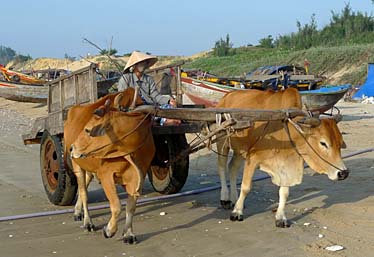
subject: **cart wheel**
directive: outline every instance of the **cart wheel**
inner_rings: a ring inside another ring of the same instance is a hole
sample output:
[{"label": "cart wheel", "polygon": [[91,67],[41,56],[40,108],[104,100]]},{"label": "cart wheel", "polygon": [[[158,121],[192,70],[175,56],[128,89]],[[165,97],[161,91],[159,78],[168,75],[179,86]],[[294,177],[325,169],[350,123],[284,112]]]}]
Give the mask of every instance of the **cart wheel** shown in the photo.
[{"label": "cart wheel", "polygon": [[187,179],[189,167],[189,155],[183,157],[179,156],[188,148],[188,145],[184,134],[176,134],[174,135],[158,135],[154,137],[154,140],[156,148],[156,153],[154,159],[148,172],[149,179],[155,191],[164,194],[171,194],[179,192],[183,187]]},{"label": "cart wheel", "polygon": [[77,184],[75,176],[69,169],[65,164],[63,156],[62,146],[61,139],[57,136],[50,135],[48,131],[44,131],[41,142],[40,151],[40,159],[41,175],[43,184],[47,195],[51,203],[58,205],[68,205],[72,204],[75,198],[77,190]]}]

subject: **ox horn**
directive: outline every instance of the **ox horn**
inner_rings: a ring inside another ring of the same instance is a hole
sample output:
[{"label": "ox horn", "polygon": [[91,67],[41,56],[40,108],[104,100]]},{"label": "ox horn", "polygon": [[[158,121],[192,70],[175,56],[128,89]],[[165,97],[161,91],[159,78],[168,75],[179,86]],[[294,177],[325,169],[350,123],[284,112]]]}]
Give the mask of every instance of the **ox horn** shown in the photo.
[{"label": "ox horn", "polygon": [[110,111],[111,100],[109,99],[108,98],[105,102],[104,106],[105,108],[106,113]]},{"label": "ox horn", "polygon": [[115,109],[120,110],[121,108],[120,104],[123,98],[123,93],[121,93],[117,95],[114,100],[114,107]]},{"label": "ox horn", "polygon": [[334,116],[333,114],[333,119],[337,122],[335,123],[340,123],[338,122],[342,121],[343,117],[341,114],[335,114]]},{"label": "ox horn", "polygon": [[311,117],[307,117],[302,120],[298,121],[298,123],[304,125],[308,125],[312,127],[316,127],[320,125],[321,121],[319,118]]}]

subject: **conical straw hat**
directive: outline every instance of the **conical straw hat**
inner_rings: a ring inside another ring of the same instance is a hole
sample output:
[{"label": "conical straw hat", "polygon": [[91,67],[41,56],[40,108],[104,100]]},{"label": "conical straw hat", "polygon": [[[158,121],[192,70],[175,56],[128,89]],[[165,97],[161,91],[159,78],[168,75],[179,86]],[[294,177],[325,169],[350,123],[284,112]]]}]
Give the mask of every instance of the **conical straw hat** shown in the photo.
[{"label": "conical straw hat", "polygon": [[129,68],[138,63],[148,60],[149,63],[147,68],[148,68],[155,64],[157,61],[158,60],[156,56],[154,56],[143,53],[136,51],[134,51],[129,58],[124,69],[124,72],[126,72]]}]

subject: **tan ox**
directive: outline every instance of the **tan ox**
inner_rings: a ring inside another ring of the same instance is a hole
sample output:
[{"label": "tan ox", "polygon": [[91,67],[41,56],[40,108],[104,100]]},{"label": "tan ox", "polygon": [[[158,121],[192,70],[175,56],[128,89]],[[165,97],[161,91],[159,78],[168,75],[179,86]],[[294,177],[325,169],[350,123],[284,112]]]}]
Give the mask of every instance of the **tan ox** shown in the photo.
[{"label": "tan ox", "polygon": [[[132,101],[134,90],[130,88],[122,93],[107,96],[93,104],[73,107],[68,111],[68,118],[64,125],[64,135],[65,145],[70,147],[67,152],[72,158],[72,166],[78,182],[79,196],[75,209],[75,219],[81,217],[81,209],[83,205],[84,228],[90,231],[95,229],[88,212],[87,203],[87,186],[91,178],[87,173],[96,173],[99,180],[109,201],[112,215],[110,220],[103,230],[105,237],[112,237],[116,232],[118,228],[117,222],[121,211],[121,205],[116,190],[115,183],[122,185],[126,188],[128,195],[126,210],[126,221],[123,236],[126,243],[134,243],[136,239],[132,229],[132,221],[136,206],[136,202],[141,190],[145,176],[155,152],[151,130],[151,118],[141,113],[126,113],[117,110],[128,107]],[[136,103],[141,105],[142,99],[138,98]]]},{"label": "tan ox", "polygon": [[[304,161],[316,172],[328,175],[331,180],[339,180],[344,179],[348,176],[348,172],[341,158],[341,148],[345,146],[343,139],[334,119],[321,119],[307,117],[298,117],[291,120],[282,121],[256,122],[253,127],[237,132],[227,140],[223,140],[217,143],[218,154],[218,170],[221,181],[221,202],[225,209],[231,206],[231,202],[236,203],[231,214],[231,220],[243,220],[243,209],[244,201],[251,188],[252,179],[256,168],[263,170],[271,176],[273,183],[279,186],[279,204],[276,214],[276,226],[285,228],[288,224],[284,211],[285,204],[289,193],[289,187],[302,183]],[[217,108],[278,109],[301,108],[301,99],[297,90],[291,88],[281,92],[249,90],[237,91],[229,93],[218,103]],[[236,180],[243,158],[245,159],[243,176],[239,199],[237,197]],[[230,177],[230,196],[226,183],[225,172],[229,167]],[[228,154],[231,147],[233,151],[233,156],[227,168]]]}]

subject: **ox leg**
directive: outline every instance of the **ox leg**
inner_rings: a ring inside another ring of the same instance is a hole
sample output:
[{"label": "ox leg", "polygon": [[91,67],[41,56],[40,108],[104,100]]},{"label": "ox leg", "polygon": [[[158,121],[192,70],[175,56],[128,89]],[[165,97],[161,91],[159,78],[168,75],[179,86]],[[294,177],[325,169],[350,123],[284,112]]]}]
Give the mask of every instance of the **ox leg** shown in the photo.
[{"label": "ox leg", "polygon": [[[76,203],[74,209],[74,220],[77,221],[82,221],[83,217],[84,217],[83,212],[83,203],[79,192],[78,191],[78,195]],[[93,174],[89,172],[86,172],[86,177],[85,180],[87,190],[88,188],[88,187],[93,178]]]},{"label": "ox leg", "polygon": [[77,178],[78,187],[80,200],[82,202],[83,210],[83,217],[84,215],[83,223],[84,229],[88,230],[89,232],[94,231],[95,227],[93,224],[88,211],[88,200],[86,182],[86,171],[85,171],[78,166],[74,161],[72,161],[74,172]]},{"label": "ox leg", "polygon": [[[133,217],[135,213],[137,199],[142,189],[144,181],[144,177],[142,171],[136,163],[135,159],[130,155],[129,155],[124,158],[131,164],[129,171],[134,175],[133,179],[135,179],[126,186],[126,191],[128,192],[128,196],[126,208],[126,218],[125,227],[123,233],[123,239],[124,243],[133,244],[137,242],[136,236],[133,232],[132,223],[133,225]],[[139,176],[135,176],[136,173]]]},{"label": "ox leg", "polygon": [[252,180],[255,171],[256,165],[252,164],[249,160],[246,160],[245,163],[242,181],[240,193],[239,197],[232,212],[229,218],[233,221],[237,221],[235,220],[241,221],[243,220],[243,216],[244,202],[246,197],[250,191],[251,190]]},{"label": "ox leg", "polygon": [[229,164],[230,182],[230,194],[231,208],[233,208],[238,198],[237,183],[237,175],[243,161],[242,157],[234,152],[234,154]]},{"label": "ox leg", "polygon": [[279,203],[275,217],[276,219],[276,226],[279,227],[285,228],[290,226],[285,215],[285,211],[284,211],[286,203],[289,193],[289,187],[282,187],[282,185],[279,189]]},{"label": "ox leg", "polygon": [[225,209],[230,209],[232,204],[229,197],[229,191],[226,179],[227,167],[229,148],[225,146],[225,142],[217,142],[217,150],[219,154],[218,155],[217,168],[221,186],[220,199],[221,206]]},{"label": "ox leg", "polygon": [[121,205],[117,192],[114,180],[114,174],[110,172],[106,172],[108,173],[104,173],[104,176],[100,178],[102,186],[104,190],[106,196],[109,202],[111,211],[111,217],[108,223],[103,229],[103,233],[105,238],[110,238],[114,236],[117,231],[118,227],[117,223],[119,216],[121,212]]},{"label": "ox leg", "polygon": [[133,226],[132,228],[133,221],[133,217],[135,213],[136,207],[137,196],[131,196],[129,195],[127,200],[126,211],[126,218],[125,227],[123,233],[123,239],[124,243],[133,244],[137,242],[137,240],[135,235],[133,232]]}]

